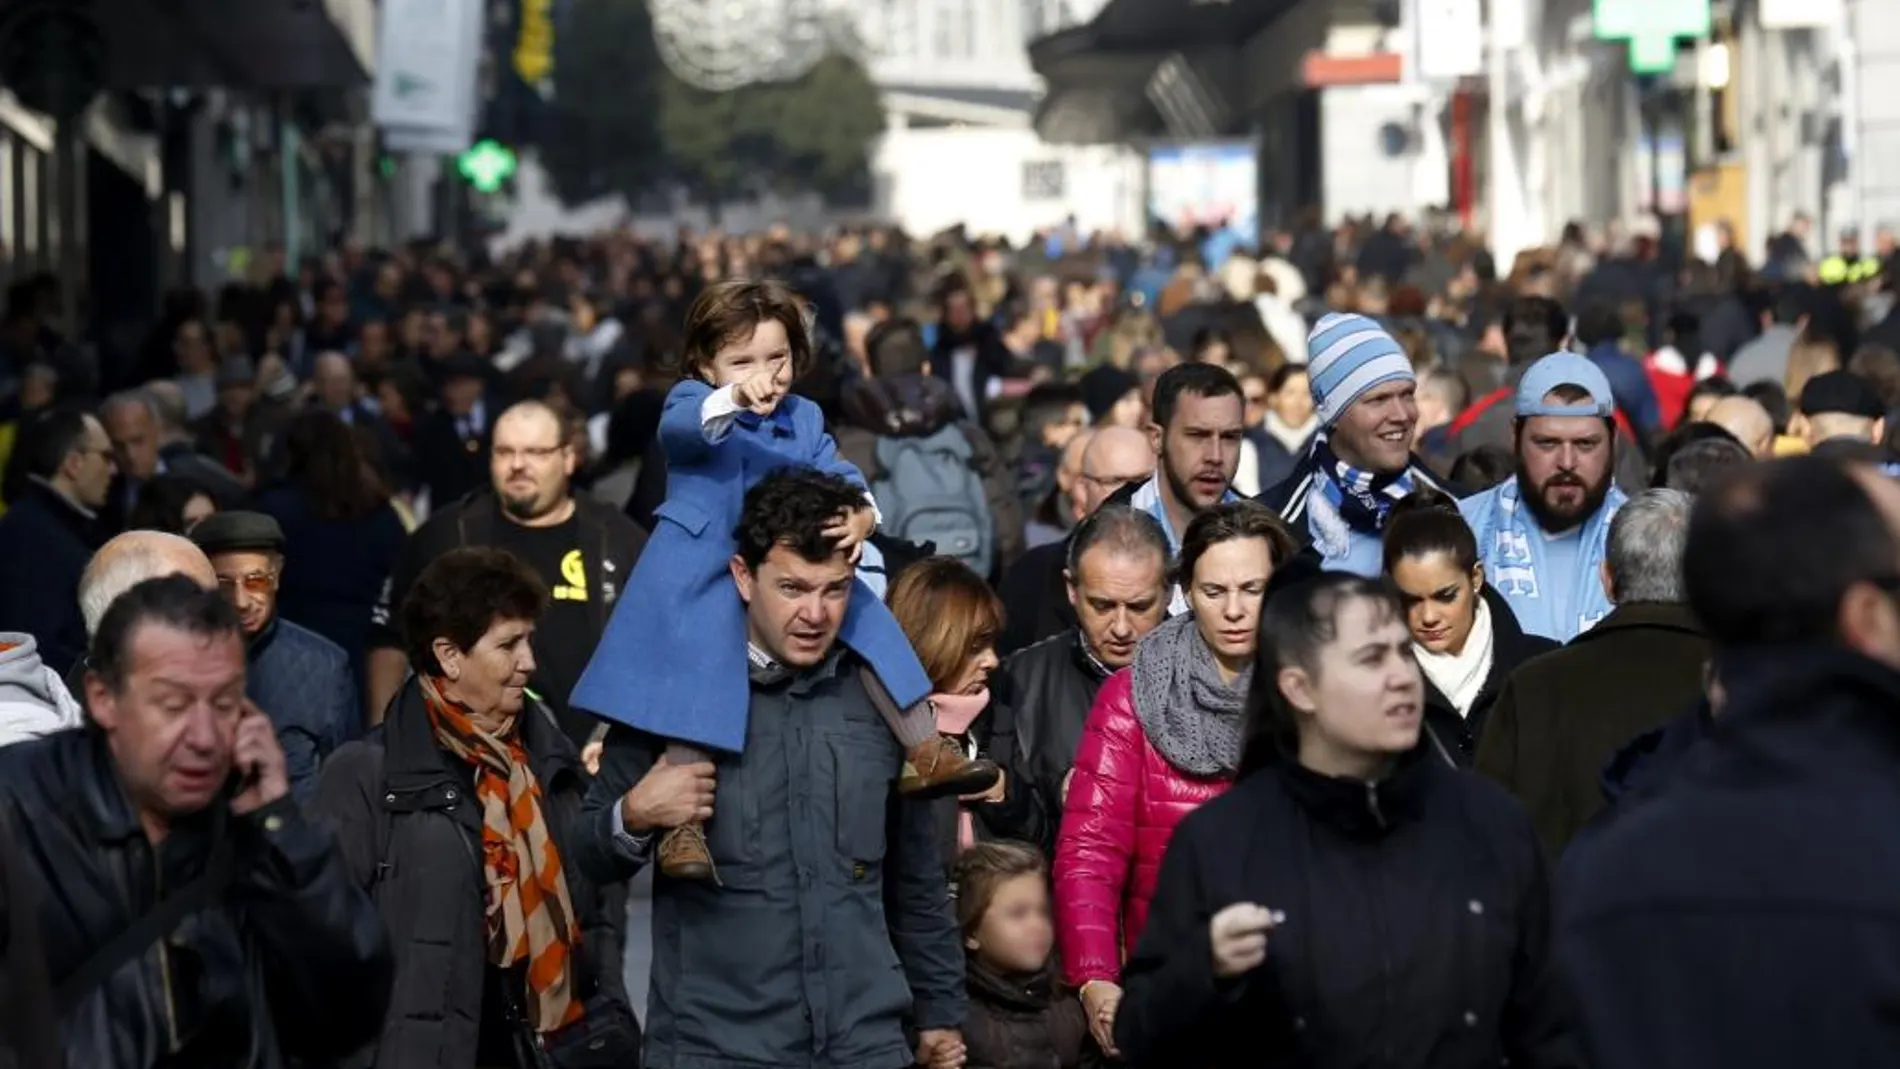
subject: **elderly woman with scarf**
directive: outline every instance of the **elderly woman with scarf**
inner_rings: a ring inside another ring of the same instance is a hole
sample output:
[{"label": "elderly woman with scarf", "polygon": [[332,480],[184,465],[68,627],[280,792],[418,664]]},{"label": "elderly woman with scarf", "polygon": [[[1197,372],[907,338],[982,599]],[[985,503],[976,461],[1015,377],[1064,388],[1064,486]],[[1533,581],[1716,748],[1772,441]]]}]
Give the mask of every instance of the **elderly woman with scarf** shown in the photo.
[{"label": "elderly woman with scarf", "polygon": [[1133,946],[1144,924],[1160,864],[1173,829],[1187,813],[1226,790],[1239,763],[1243,733],[1242,721],[1262,604],[1275,571],[1296,552],[1293,538],[1271,512],[1252,502],[1234,502],[1201,513],[1187,527],[1177,565],[1177,582],[1186,592],[1192,611],[1160,625],[1141,642],[1131,667],[1116,672],[1104,683],[1089,714],[1071,774],[1057,845],[1055,900],[1059,944],[1067,982],[1078,989],[1098,1043],[1111,1050],[1123,946]]},{"label": "elderly woman with scarf", "polygon": [[1258,501],[1275,510],[1301,545],[1311,545],[1325,569],[1374,578],[1381,572],[1381,536],[1395,504],[1420,488],[1450,493],[1411,451],[1418,416],[1415,370],[1400,344],[1373,320],[1356,314],[1329,314],[1316,324],[1309,338],[1310,361],[1307,370],[1318,425],[1307,451],[1284,480],[1261,495]]},{"label": "elderly woman with scarf", "polygon": [[402,626],[413,673],[393,701],[380,728],[337,751],[320,775],[313,806],[337,823],[341,848],[357,881],[373,896],[393,935],[398,971],[380,1039],[357,1064],[392,1069],[428,1064],[459,1069],[537,1069],[636,1064],[640,1040],[621,982],[619,939],[600,893],[567,865],[566,834],[587,788],[577,752],[542,704],[527,693],[535,625],[546,606],[545,584],[518,558],[494,548],[462,548],[438,557],[418,577],[401,607]]}]

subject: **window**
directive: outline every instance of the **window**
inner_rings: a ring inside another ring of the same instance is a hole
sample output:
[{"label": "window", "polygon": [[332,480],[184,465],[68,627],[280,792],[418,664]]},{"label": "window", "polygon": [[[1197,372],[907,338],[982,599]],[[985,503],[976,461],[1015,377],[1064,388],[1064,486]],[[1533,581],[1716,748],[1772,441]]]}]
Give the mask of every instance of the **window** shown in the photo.
[{"label": "window", "polygon": [[935,57],[945,59],[966,59],[974,56],[976,44],[976,15],[973,0],[936,0],[933,49]]},{"label": "window", "polygon": [[1024,162],[1022,172],[1022,198],[1029,202],[1059,200],[1065,196],[1065,170],[1062,160],[1033,160]]}]

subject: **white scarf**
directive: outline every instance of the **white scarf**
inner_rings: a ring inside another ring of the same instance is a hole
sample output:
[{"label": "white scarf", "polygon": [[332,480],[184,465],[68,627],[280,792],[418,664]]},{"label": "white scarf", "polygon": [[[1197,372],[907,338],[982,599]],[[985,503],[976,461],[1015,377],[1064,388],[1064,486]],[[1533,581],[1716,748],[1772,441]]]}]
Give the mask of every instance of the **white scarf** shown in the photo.
[{"label": "white scarf", "polygon": [[1416,658],[1424,677],[1448,699],[1461,717],[1467,717],[1488,678],[1494,658],[1494,631],[1489,607],[1480,595],[1473,595],[1479,598],[1476,617],[1461,653],[1437,653],[1415,643]]},{"label": "white scarf", "polygon": [[1302,451],[1301,447],[1310,439],[1318,421],[1316,414],[1299,427],[1289,425],[1269,408],[1261,425],[1269,436],[1279,441],[1288,451],[1297,455]]}]

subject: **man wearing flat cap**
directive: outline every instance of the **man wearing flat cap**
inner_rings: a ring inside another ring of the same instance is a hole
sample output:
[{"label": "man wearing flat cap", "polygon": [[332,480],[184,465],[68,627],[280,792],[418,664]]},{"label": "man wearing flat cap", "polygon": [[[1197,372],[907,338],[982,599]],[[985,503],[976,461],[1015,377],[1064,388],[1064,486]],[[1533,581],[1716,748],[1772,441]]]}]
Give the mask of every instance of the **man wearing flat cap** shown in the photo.
[{"label": "man wearing flat cap", "polygon": [[246,696],[271,719],[285,755],[287,774],[293,791],[300,799],[313,787],[319,767],[358,715],[356,691],[347,654],[336,643],[276,615],[276,599],[284,563],[284,536],[275,518],[257,512],[231,511],[210,515],[191,531],[191,538],[210,558],[222,594],[237,608],[247,648]]},{"label": "man wearing flat cap", "polygon": [[1826,441],[1841,439],[1878,444],[1884,440],[1886,410],[1877,391],[1862,376],[1843,370],[1834,370],[1817,375],[1808,380],[1798,398],[1797,412],[1790,423],[1790,433],[1806,442],[1811,450]]}]

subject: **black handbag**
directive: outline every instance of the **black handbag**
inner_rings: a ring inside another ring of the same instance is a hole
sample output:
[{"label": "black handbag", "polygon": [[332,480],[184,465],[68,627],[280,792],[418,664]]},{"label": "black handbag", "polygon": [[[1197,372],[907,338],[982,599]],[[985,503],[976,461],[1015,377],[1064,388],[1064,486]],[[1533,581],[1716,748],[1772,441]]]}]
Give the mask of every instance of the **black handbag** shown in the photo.
[{"label": "black handbag", "polygon": [[539,1034],[522,1024],[517,1033],[526,1055],[521,1064],[539,1069],[638,1069],[641,1063],[642,1037],[637,1019],[624,1001],[603,994],[585,1001],[582,1019],[553,1033]]}]

